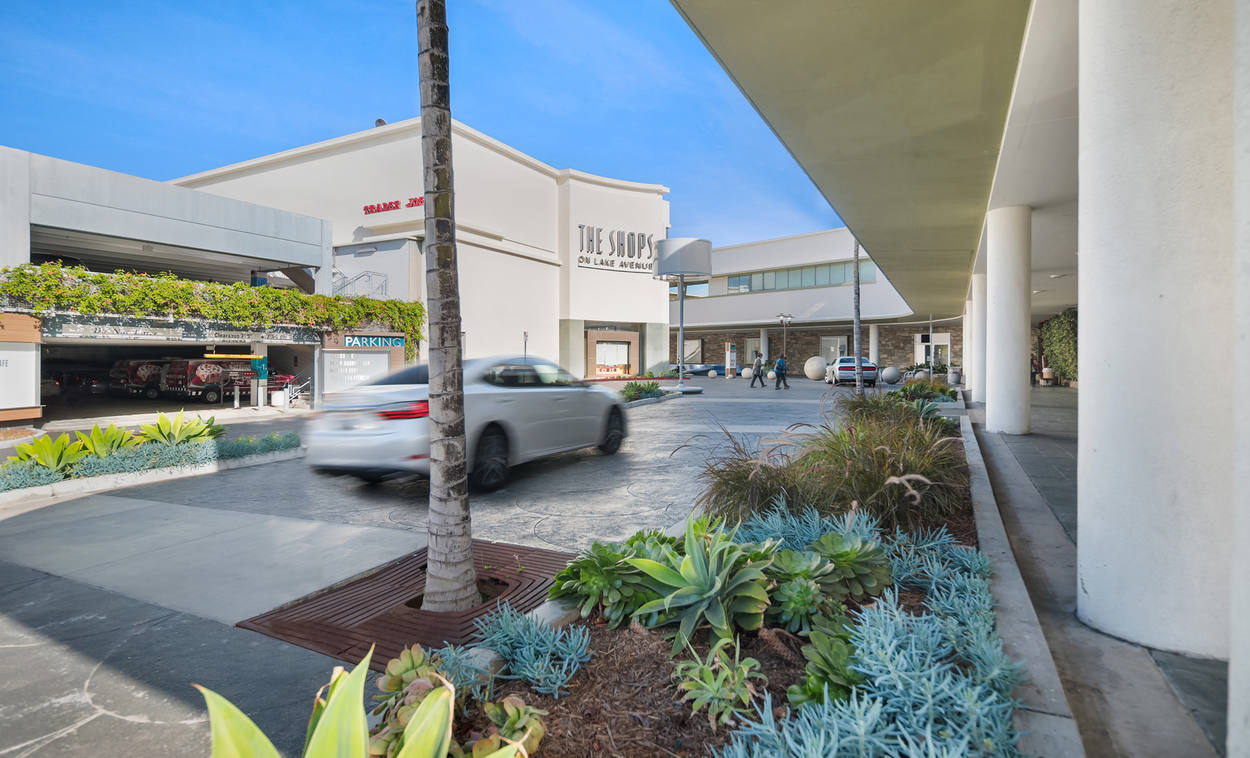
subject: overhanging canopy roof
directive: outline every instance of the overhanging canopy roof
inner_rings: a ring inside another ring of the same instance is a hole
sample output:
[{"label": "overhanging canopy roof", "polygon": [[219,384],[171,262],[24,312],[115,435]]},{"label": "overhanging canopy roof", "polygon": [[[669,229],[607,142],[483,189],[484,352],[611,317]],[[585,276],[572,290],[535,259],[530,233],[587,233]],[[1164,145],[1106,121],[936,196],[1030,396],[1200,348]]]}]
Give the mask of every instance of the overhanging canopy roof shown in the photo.
[{"label": "overhanging canopy roof", "polygon": [[1029,0],[784,0],[671,0],[917,314],[939,317],[961,314],[986,210],[1029,9]]}]

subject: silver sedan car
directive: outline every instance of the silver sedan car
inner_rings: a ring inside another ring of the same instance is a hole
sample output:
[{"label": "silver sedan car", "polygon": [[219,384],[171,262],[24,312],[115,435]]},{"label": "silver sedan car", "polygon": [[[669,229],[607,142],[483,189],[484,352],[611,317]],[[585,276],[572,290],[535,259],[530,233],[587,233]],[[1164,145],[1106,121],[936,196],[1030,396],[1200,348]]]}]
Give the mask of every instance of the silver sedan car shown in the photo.
[{"label": "silver sedan car", "polygon": [[[510,467],[539,457],[595,445],[608,456],[618,450],[626,433],[623,407],[616,394],[580,381],[559,366],[539,358],[512,356],[467,360],[463,365],[467,451],[471,482],[481,490],[495,490],[507,482]],[[372,483],[398,475],[430,475],[428,365],[416,365],[346,391],[324,395],[322,412],[311,418],[306,428],[307,462],[320,473],[352,475]]]}]

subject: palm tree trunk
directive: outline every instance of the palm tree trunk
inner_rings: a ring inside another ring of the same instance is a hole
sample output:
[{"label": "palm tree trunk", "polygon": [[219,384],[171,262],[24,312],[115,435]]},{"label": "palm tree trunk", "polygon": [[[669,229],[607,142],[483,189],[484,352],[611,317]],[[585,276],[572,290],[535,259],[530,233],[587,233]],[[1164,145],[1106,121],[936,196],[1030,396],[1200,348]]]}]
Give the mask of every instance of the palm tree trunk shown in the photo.
[{"label": "palm tree trunk", "polygon": [[479,597],[472,557],[472,532],[468,499],[463,384],[460,344],[460,319],[454,213],[448,45],[445,0],[417,0],[425,228],[424,248],[427,292],[426,303],[429,338],[430,479],[427,576],[422,609],[433,611],[464,611],[478,604]]},{"label": "palm tree trunk", "polygon": [[861,347],[861,311],[859,258],[860,244],[856,238],[854,247],[853,260],[853,335],[856,395],[862,397],[864,393]]}]

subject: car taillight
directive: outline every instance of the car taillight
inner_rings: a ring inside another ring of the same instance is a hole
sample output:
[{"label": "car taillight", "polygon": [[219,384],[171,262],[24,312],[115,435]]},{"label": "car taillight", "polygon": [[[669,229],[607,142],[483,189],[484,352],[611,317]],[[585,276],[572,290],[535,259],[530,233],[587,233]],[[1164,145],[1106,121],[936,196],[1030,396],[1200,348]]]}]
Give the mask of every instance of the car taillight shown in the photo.
[{"label": "car taillight", "polygon": [[429,413],[429,405],[428,401],[417,401],[409,404],[405,407],[391,410],[380,411],[379,414],[383,419],[394,420],[401,420],[414,419],[428,417]]}]

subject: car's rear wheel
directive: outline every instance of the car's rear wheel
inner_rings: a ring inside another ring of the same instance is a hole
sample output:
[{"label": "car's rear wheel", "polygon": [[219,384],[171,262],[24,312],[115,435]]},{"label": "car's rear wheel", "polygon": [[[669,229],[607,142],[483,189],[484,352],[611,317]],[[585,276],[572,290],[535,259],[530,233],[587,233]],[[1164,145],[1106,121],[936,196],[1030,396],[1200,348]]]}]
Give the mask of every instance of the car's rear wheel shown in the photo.
[{"label": "car's rear wheel", "polygon": [[508,481],[510,474],[508,459],[508,442],[506,434],[500,427],[492,425],[486,428],[478,440],[474,460],[474,466],[470,478],[475,487],[484,491],[492,491],[500,488]]},{"label": "car's rear wheel", "polygon": [[610,410],[607,421],[604,438],[599,446],[599,450],[606,455],[615,454],[619,449],[624,439],[624,422],[620,410],[614,407]]},{"label": "car's rear wheel", "polygon": [[376,484],[380,483],[386,479],[386,474],[379,472],[368,471],[364,472],[356,472],[352,474],[353,477],[367,484]]}]

